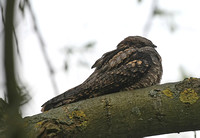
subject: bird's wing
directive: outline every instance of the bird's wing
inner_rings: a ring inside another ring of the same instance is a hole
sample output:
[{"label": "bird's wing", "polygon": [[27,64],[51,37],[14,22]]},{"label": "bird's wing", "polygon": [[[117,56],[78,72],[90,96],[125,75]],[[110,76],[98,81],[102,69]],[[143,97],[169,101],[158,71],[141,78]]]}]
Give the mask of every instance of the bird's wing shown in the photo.
[{"label": "bird's wing", "polygon": [[[92,68],[96,68],[96,70],[103,73],[103,72],[112,70],[113,69],[119,68],[121,66],[125,65],[129,62],[136,60],[140,60],[144,59],[148,57],[149,55],[146,54],[138,51],[138,50],[132,47],[128,47],[130,48],[118,49],[114,50],[104,54],[101,58],[96,61],[92,67]],[[145,59],[147,60],[149,59]],[[150,57],[149,58],[150,60]]]},{"label": "bird's wing", "polygon": [[103,55],[103,56],[96,61],[91,68],[94,68],[99,69],[100,68],[110,60],[115,54],[119,52],[117,48],[116,50],[113,50],[104,54]]},{"label": "bird's wing", "polygon": [[[97,68],[96,69],[83,83],[84,86],[91,90],[95,92],[106,93],[116,92],[121,90],[126,87],[128,87],[139,81],[139,77],[140,78],[147,73],[149,69],[152,64],[151,56],[147,54],[139,51],[138,50],[131,47],[128,48],[123,50],[117,51],[118,52],[114,51],[109,52],[109,55],[104,54],[106,55],[103,56],[98,60],[96,62],[93,66]],[[114,56],[109,56],[114,54],[111,52],[115,52]],[[94,91],[93,88],[97,88]]]}]

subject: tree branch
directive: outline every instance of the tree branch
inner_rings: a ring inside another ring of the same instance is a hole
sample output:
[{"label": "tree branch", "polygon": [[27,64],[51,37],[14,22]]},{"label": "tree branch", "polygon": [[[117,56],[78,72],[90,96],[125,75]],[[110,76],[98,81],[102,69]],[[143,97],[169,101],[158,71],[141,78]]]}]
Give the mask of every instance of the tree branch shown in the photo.
[{"label": "tree branch", "polygon": [[194,78],[190,78],[180,82],[164,84],[136,90],[132,91],[122,92],[106,95],[70,104],[33,116],[24,118],[26,129],[26,131],[30,137],[135,137],[133,138],[148,136],[194,130],[200,130],[200,117],[199,119],[200,111],[200,103],[199,99],[200,93],[200,79]]}]

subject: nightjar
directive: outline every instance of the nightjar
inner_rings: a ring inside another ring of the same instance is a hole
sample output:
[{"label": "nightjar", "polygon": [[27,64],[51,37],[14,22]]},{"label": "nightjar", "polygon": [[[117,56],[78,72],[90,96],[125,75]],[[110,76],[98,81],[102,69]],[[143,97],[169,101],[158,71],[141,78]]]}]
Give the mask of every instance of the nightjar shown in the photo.
[{"label": "nightjar", "polygon": [[51,99],[42,105],[42,112],[67,104],[94,97],[111,93],[122,91],[137,89],[151,86],[159,83],[161,79],[162,75],[162,69],[161,58],[157,51],[155,50],[156,46],[149,40],[143,37],[139,36],[129,36],[122,41],[118,44],[116,49],[103,54],[103,56],[96,61],[92,67],[95,68],[94,72],[81,84]]}]

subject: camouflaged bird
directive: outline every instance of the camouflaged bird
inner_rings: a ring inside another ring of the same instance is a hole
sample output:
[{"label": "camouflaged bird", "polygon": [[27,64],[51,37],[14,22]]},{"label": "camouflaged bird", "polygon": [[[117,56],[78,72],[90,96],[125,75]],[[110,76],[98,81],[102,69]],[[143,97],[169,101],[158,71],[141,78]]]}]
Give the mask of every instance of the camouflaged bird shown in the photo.
[{"label": "camouflaged bird", "polygon": [[162,74],[162,69],[161,58],[157,51],[155,50],[156,46],[149,40],[143,37],[139,36],[129,36],[122,41],[117,45],[117,49],[106,53],[100,58],[95,62],[92,68],[95,68],[94,72],[81,84],[65,92],[64,93],[53,98],[42,105],[42,110],[43,112],[63,105],[98,96],[107,94],[121,91],[137,89],[146,87],[154,85],[160,82]]}]

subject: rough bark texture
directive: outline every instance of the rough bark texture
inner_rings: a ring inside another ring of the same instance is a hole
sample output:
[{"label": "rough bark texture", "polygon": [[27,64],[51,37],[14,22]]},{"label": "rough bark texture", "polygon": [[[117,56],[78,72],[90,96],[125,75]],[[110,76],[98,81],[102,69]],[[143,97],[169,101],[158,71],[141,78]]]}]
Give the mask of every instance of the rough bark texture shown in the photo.
[{"label": "rough bark texture", "polygon": [[200,79],[194,78],[190,78],[180,82],[164,84],[137,90],[124,92],[115,93],[70,104],[39,114],[29,117],[24,118],[25,129],[29,136],[30,137],[102,137],[135,137],[133,138],[162,134],[194,130],[200,130],[200,102],[199,98],[200,94]]}]

